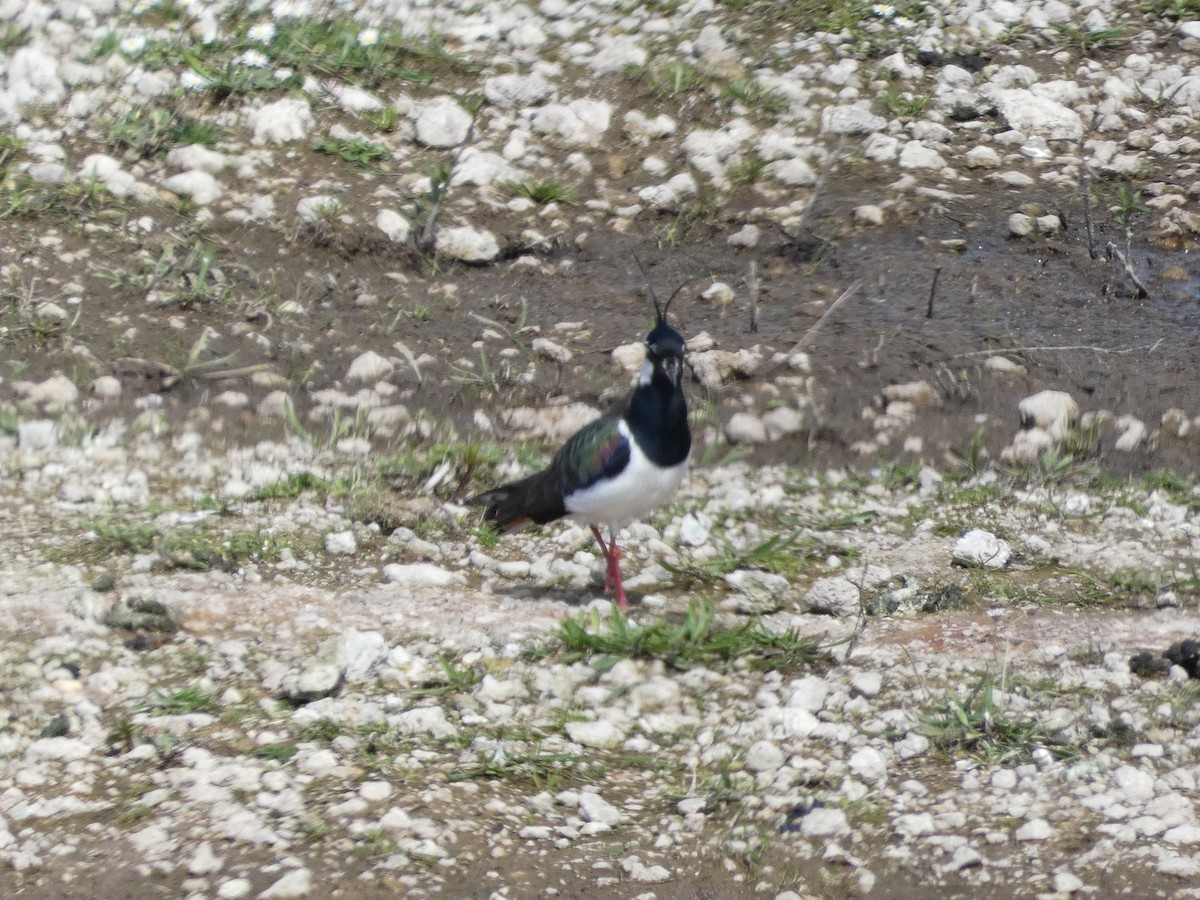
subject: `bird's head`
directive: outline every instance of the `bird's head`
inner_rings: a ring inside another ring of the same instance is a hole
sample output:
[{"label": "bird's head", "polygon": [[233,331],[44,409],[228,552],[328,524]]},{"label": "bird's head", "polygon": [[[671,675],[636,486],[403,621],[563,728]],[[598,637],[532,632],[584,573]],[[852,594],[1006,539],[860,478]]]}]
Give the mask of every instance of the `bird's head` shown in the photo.
[{"label": "bird's head", "polygon": [[686,346],[684,338],[662,318],[665,310],[660,315],[655,326],[645,337],[647,352],[646,365],[643,372],[642,383],[647,383],[659,372],[669,380],[672,387],[678,387],[682,379]]}]

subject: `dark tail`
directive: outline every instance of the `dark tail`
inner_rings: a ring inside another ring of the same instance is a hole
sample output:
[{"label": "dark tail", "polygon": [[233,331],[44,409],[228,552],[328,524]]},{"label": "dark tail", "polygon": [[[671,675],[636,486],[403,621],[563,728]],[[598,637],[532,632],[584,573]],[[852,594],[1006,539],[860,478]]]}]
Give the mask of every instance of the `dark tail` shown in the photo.
[{"label": "dark tail", "polygon": [[547,477],[547,472],[541,472],[524,479],[469,498],[467,503],[484,507],[483,519],[503,534],[533,524],[544,524],[564,516],[566,512],[559,486],[555,479]]}]

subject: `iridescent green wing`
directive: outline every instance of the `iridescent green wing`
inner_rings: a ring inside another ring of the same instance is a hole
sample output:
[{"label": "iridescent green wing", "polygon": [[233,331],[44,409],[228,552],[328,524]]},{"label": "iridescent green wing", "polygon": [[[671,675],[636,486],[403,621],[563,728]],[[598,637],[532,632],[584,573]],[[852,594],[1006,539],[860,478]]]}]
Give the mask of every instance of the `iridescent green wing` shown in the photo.
[{"label": "iridescent green wing", "polygon": [[631,450],[629,441],[618,429],[619,418],[607,416],[591,423],[577,432],[559,452],[551,463],[564,497],[618,474],[629,464]]}]

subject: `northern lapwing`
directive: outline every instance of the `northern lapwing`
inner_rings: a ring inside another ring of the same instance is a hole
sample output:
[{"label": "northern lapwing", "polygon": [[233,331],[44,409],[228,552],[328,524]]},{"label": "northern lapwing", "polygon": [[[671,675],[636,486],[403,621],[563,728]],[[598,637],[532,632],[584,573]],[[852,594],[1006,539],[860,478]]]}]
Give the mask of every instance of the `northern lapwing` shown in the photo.
[{"label": "northern lapwing", "polygon": [[[503,533],[534,523],[543,524],[568,516],[590,527],[606,562],[605,593],[614,593],[618,608],[628,609],[619,566],[618,530],[662,504],[678,489],[687,469],[692,444],[683,389],[685,339],[665,321],[670,298],[662,308],[653,296],[657,323],[644,339],[647,353],[636,387],[605,415],[583,427],[566,442],[543,471],[474,497],[469,501],[485,506],[484,519]],[[608,525],[609,542],[601,536],[600,525]]]}]

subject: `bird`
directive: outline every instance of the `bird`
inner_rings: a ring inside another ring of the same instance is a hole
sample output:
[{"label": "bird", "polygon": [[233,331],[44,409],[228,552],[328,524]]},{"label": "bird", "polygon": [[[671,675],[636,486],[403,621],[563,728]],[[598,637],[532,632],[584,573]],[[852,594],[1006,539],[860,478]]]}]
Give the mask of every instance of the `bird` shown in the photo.
[{"label": "bird", "polygon": [[[657,320],[645,338],[646,357],[634,388],[604,415],[579,429],[555,454],[546,468],[525,478],[472,497],[468,502],[484,506],[483,520],[504,534],[532,524],[545,524],[567,516],[589,527],[606,562],[605,595],[614,594],[619,610],[630,608],[622,583],[617,531],[659,506],[674,494],[686,475],[691,453],[691,437],[683,385],[686,345],[684,338],[665,320],[673,295],[662,308],[651,291]],[[609,540],[605,542],[599,526],[608,526]]]}]

